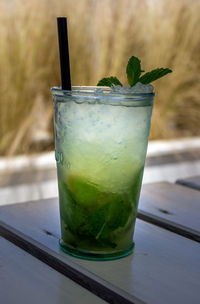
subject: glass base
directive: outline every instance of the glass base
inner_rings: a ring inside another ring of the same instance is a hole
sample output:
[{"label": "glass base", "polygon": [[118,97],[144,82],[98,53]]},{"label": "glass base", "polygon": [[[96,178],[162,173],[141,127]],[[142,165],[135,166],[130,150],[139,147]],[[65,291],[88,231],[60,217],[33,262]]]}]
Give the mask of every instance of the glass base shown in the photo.
[{"label": "glass base", "polygon": [[78,249],[71,246],[67,244],[61,239],[60,238],[59,242],[61,250],[66,253],[74,257],[81,258],[79,259],[91,260],[100,261],[113,260],[125,257],[125,256],[129,255],[133,252],[134,246],[134,241],[129,247],[122,249],[124,250],[119,250],[107,253],[101,252],[97,252]]}]

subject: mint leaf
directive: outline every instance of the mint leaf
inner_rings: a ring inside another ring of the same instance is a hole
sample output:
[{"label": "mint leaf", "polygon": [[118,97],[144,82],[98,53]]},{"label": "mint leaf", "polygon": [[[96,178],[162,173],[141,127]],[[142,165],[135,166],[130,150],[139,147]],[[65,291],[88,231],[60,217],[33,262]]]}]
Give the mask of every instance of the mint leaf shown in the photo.
[{"label": "mint leaf", "polygon": [[65,223],[66,223],[68,228],[71,232],[76,234],[79,227],[85,225],[88,221],[88,217],[89,217],[86,211],[82,206],[77,204],[77,202],[73,199],[71,194],[66,184],[61,182],[59,184],[59,191],[60,205],[61,217]]},{"label": "mint leaf", "polygon": [[131,86],[135,85],[138,81],[139,78],[141,74],[141,72],[145,72],[141,70],[141,66],[140,62],[142,62],[136,57],[132,56],[129,60],[127,65],[126,72],[129,85]]},{"label": "mint leaf", "polygon": [[87,223],[83,226],[79,228],[79,234],[86,235],[90,237],[93,237],[97,239],[99,238],[97,237],[102,228],[105,224],[107,215],[109,208],[109,204],[106,204],[101,207],[89,217]]},{"label": "mint leaf", "polygon": [[121,82],[115,77],[111,76],[111,77],[104,78],[102,79],[98,82],[97,86],[107,86],[111,87],[114,83],[114,85],[118,85],[122,86]]},{"label": "mint leaf", "polygon": [[153,70],[150,72],[145,73],[144,75],[140,77],[138,81],[142,83],[143,84],[147,84],[160,78],[166,75],[167,74],[172,72],[172,70],[167,68],[160,68]]},{"label": "mint leaf", "polygon": [[124,198],[121,194],[117,195],[114,201],[110,202],[109,203],[109,208],[106,219],[105,224],[102,228],[98,236],[98,237],[105,238],[109,237],[109,234],[113,232],[118,228],[120,227],[124,227],[127,222],[129,217],[131,213],[131,207],[129,201],[127,205],[124,201],[125,198]]}]

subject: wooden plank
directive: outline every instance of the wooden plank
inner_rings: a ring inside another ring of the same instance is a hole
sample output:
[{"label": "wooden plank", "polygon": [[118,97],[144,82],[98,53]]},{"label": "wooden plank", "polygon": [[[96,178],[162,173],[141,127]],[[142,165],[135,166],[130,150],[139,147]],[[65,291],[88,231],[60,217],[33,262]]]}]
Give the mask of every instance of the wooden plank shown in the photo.
[{"label": "wooden plank", "polygon": [[179,179],[175,182],[178,184],[192,188],[198,190],[200,190],[200,176],[196,176],[192,177],[183,179]]},{"label": "wooden plank", "polygon": [[169,230],[173,231],[186,237],[190,238],[199,242],[200,240],[200,221],[199,217],[200,203],[200,192],[180,185],[165,182],[161,183],[147,184],[143,186],[142,190],[139,204],[138,217],[142,219]]},{"label": "wooden plank", "polygon": [[5,239],[0,237],[0,302],[3,304],[14,304],[18,303],[22,304],[27,303],[31,304],[40,303],[56,304],[77,303],[84,303],[86,304],[91,303],[102,304],[107,302],[102,300],[82,287],[77,284],[58,272],[54,270],[31,255],[12,244]]},{"label": "wooden plank", "polygon": [[135,235],[135,240],[136,244],[134,254],[122,259],[102,262],[81,260],[67,255],[59,249],[58,239],[60,232],[58,209],[58,203],[56,199],[14,205],[12,206],[4,206],[0,208],[0,219],[13,227],[9,230],[11,238],[13,234],[12,229],[16,229],[19,231],[18,236],[25,233],[26,237],[21,236],[21,243],[40,258],[41,251],[48,261],[54,267],[58,267],[58,271],[65,270],[65,276],[71,263],[77,264],[74,269],[84,273],[89,271],[92,278],[98,283],[103,281],[112,291],[112,286],[126,294],[133,296],[146,303],[199,303],[200,276],[199,265],[200,248],[198,243],[143,221],[137,219]]},{"label": "wooden plank", "polygon": [[58,254],[49,248],[44,246],[40,243],[28,237],[23,233],[0,221],[0,235],[19,247],[53,268],[57,271],[65,275],[77,283],[91,291],[98,296],[103,299],[112,304],[116,304],[120,303],[125,304],[144,304],[140,300],[109,283],[80,266],[76,264],[71,261],[66,259]]},{"label": "wooden plank", "polygon": [[194,230],[178,224],[168,220],[144,211],[138,210],[137,217],[138,218],[145,221],[153,224],[170,231],[185,237],[195,241],[200,243],[200,239],[199,232],[198,232]]},{"label": "wooden plank", "polygon": [[54,169],[42,169],[38,170],[38,168],[32,168],[32,169],[20,171],[9,172],[5,171],[1,172],[0,177],[0,187],[17,186],[15,185],[25,184],[38,183],[38,184],[42,182],[52,180],[56,180],[57,176],[56,172],[56,168]]},{"label": "wooden plank", "polygon": [[147,156],[145,167],[153,166],[157,166],[162,165],[176,163],[174,164],[186,162],[198,161],[200,158],[200,150],[198,149],[191,149],[193,150],[183,151],[178,151],[171,153],[163,154],[152,156]]}]

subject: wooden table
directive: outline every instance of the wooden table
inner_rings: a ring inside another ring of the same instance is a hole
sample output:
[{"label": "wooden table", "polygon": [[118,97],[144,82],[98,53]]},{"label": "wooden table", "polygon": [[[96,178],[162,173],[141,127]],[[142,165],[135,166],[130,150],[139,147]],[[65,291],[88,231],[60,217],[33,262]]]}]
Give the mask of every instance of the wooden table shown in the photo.
[{"label": "wooden table", "polygon": [[200,190],[200,176],[196,176],[192,177],[184,179],[179,179],[175,182],[178,184],[179,184],[195,189]]},{"label": "wooden table", "polygon": [[60,234],[58,202],[57,198],[30,202],[0,207],[0,303],[5,304],[20,303],[95,303],[168,303],[196,303],[200,304],[200,191],[178,184],[158,183],[143,186],[140,201],[134,239],[136,243],[134,253],[122,259],[111,261],[87,261],[72,257],[62,252],[59,247],[58,240]]}]

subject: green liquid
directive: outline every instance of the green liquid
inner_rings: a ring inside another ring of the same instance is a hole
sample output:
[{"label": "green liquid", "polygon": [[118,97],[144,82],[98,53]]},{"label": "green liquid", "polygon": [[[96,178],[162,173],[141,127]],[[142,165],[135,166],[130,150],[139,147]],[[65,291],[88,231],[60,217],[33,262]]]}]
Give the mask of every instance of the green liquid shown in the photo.
[{"label": "green liquid", "polygon": [[111,259],[124,256],[132,252],[134,244],[133,241],[133,235],[137,210],[139,196],[143,171],[143,167],[126,192],[120,193],[104,192],[99,186],[86,180],[82,177],[70,174],[66,183],[60,178],[59,185],[59,191],[62,237],[60,243],[62,248],[69,253],[79,257],[93,259]]}]

